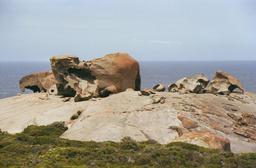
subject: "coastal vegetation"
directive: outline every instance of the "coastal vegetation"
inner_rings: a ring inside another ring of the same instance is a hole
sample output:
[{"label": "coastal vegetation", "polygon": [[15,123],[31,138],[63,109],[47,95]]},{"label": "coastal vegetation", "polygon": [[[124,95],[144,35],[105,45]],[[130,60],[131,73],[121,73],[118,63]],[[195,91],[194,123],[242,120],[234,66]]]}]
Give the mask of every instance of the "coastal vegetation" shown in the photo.
[{"label": "coastal vegetation", "polygon": [[243,167],[251,168],[256,166],[256,153],[238,154],[216,150],[208,149],[194,145],[180,142],[172,143],[166,145],[162,145],[152,140],[144,142],[137,142],[128,137],[124,138],[120,143],[112,142],[85,142],[63,139],[59,136],[67,129],[61,121],[47,126],[29,126],[21,133],[13,135],[4,132],[0,132],[0,167],[112,167],[194,167]]}]

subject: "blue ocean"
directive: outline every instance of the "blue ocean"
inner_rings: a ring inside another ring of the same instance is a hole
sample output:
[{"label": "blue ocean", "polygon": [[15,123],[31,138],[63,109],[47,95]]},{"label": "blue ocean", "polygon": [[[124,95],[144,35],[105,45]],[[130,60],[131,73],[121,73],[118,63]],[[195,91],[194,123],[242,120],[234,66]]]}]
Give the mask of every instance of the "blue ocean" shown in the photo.
[{"label": "blue ocean", "polygon": [[[237,77],[242,83],[247,91],[256,92],[256,74],[255,70],[256,65],[256,61],[213,61],[209,62],[199,61],[190,61],[170,62],[140,62],[141,73],[142,83],[142,88],[151,88],[155,84],[160,82],[166,85],[174,82],[183,77],[195,74],[202,73],[206,75],[210,78],[212,78],[216,70],[222,70],[230,73]],[[50,66],[48,62],[0,62],[0,98],[4,98],[17,95],[20,91],[19,90],[19,79],[23,76],[35,72],[46,71],[50,69]]]}]

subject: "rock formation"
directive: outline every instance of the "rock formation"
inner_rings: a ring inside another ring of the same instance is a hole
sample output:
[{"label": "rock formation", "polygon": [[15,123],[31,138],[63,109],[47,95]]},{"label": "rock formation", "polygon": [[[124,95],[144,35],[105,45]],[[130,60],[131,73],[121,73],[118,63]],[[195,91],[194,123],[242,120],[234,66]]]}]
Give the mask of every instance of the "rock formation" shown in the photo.
[{"label": "rock formation", "polygon": [[211,80],[209,84],[204,90],[204,92],[216,94],[222,94],[226,95],[232,93],[244,93],[244,89],[241,83],[238,79],[231,75],[226,72],[221,71],[217,71],[213,79],[214,80]]},{"label": "rock formation", "polygon": [[222,137],[210,132],[199,132],[193,131],[195,132],[191,132],[183,134],[181,137],[175,139],[175,141],[182,142],[184,142],[194,144],[208,148],[224,150],[225,151],[230,151],[230,141],[226,138]]},{"label": "rock formation", "polygon": [[209,81],[206,76],[202,74],[198,75],[194,75],[189,77],[185,77],[172,84],[168,86],[168,90],[169,92],[190,93],[207,93],[216,94],[227,95],[231,93],[239,93],[243,94],[244,93],[244,89],[241,83],[238,79],[231,75],[226,72],[221,71],[217,71],[213,79],[209,82]]},{"label": "rock formation", "polygon": [[26,90],[24,89],[29,89],[33,91],[34,92],[49,92],[47,93],[52,94],[56,93],[56,81],[54,75],[51,73],[53,72],[38,72],[40,73],[35,73],[22,77],[19,82],[19,86],[21,91],[23,92]]},{"label": "rock formation", "polygon": [[149,96],[155,94],[155,92],[151,89],[146,88],[142,90],[137,94],[140,96]]},{"label": "rock formation", "polygon": [[166,88],[165,87],[163,84],[159,83],[157,84],[153,87],[154,92],[155,91],[160,92],[164,92]]},{"label": "rock formation", "polygon": [[236,115],[232,113],[229,113],[228,116],[232,118],[234,120],[233,123],[234,123],[233,128],[233,132],[239,135],[244,137],[249,138],[256,141],[256,115],[255,115],[252,113],[244,112],[240,115]]},{"label": "rock formation", "polygon": [[[23,77],[20,81],[21,90],[27,88],[37,92],[44,92],[57,93],[66,97],[62,97],[45,93],[26,94],[0,100],[0,130],[12,133],[20,132],[29,125],[46,125],[58,121],[64,121],[68,129],[60,136],[67,139],[85,141],[120,141],[126,136],[138,141],[154,140],[162,144],[173,142],[185,142],[216,149],[235,152],[256,152],[256,94],[245,92],[239,80],[226,72],[217,72],[211,82],[203,75],[196,75],[184,78],[169,86],[168,90],[174,93],[163,92],[165,88],[162,84],[158,84],[153,89],[145,89],[140,91],[139,63],[127,54],[121,53],[105,55],[101,58],[89,61],[80,61],[78,57],[70,56],[51,58],[52,73],[48,72],[36,73]],[[118,93],[102,100],[100,97],[105,97],[112,93]],[[77,101],[90,99],[85,102],[77,102]],[[204,93],[202,94],[188,94],[190,93]],[[218,96],[220,94],[225,96]]]},{"label": "rock formation", "polygon": [[171,92],[189,93],[202,93],[202,92],[209,82],[209,81],[205,75],[201,74],[197,75],[195,75],[188,77],[183,78],[177,81],[176,83],[172,84],[168,87],[168,91]]},{"label": "rock formation", "polygon": [[89,61],[80,61],[78,57],[71,56],[57,57],[51,57],[51,65],[53,73],[57,81],[58,94],[66,96],[75,96],[75,101],[85,100],[89,99],[93,97],[105,97],[112,93],[115,93],[124,91],[128,88],[131,88],[135,90],[140,90],[140,72],[139,67],[139,63],[126,53],[118,53],[114,54],[110,54],[100,58]]},{"label": "rock formation", "polygon": [[[127,91],[116,94],[103,99],[97,98],[82,102],[66,101],[58,96],[50,95],[45,98],[45,93],[26,94],[0,100],[0,130],[12,133],[16,133],[20,132],[29,125],[45,125],[50,124],[56,121],[65,121],[68,130],[61,136],[63,138],[82,141],[119,141],[123,138],[128,136],[137,141],[154,140],[162,144],[178,141],[186,142],[217,149],[228,150],[229,139],[231,152],[256,152],[256,94],[246,93],[244,94],[232,93],[226,96],[218,96],[211,94],[186,94],[163,92],[156,92],[148,96],[140,95],[140,92],[128,90]],[[70,119],[79,111],[84,111],[74,120]],[[160,99],[159,103],[155,102]]]}]

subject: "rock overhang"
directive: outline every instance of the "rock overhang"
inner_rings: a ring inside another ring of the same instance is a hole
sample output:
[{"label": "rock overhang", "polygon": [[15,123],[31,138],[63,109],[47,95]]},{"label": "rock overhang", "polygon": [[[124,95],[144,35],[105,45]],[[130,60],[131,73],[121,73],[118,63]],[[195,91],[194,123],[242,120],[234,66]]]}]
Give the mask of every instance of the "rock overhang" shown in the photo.
[{"label": "rock overhang", "polygon": [[[49,93],[65,96],[75,97],[74,101],[79,101],[86,100],[90,99],[94,97],[106,97],[111,94],[120,92],[124,91],[129,88],[136,90],[140,90],[140,70],[139,63],[127,53],[116,53],[112,54],[108,54],[103,57],[87,61],[83,61],[79,60],[79,57],[72,55],[60,55],[54,56],[50,58],[52,73],[49,75],[54,76],[55,80],[54,86],[50,86],[45,89],[41,87],[41,82],[33,83],[33,81],[45,80],[43,75],[40,79],[34,74],[30,75],[31,80],[23,80],[28,78],[23,77],[22,80],[27,89],[31,89],[35,92],[44,92],[50,88],[51,92]],[[40,73],[46,73],[45,71]],[[51,90],[56,89],[53,91]]]}]

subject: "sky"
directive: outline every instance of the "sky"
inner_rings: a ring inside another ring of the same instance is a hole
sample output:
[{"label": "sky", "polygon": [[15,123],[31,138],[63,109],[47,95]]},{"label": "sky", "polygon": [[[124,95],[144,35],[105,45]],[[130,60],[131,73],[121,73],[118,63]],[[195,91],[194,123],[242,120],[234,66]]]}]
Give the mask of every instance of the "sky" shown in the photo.
[{"label": "sky", "polygon": [[200,60],[205,61],[220,60],[256,60],[256,0],[0,0],[0,61],[48,61],[51,56],[56,55],[75,55],[84,60],[100,57],[106,54],[117,52],[127,52],[138,60],[145,61],[195,61]]}]

